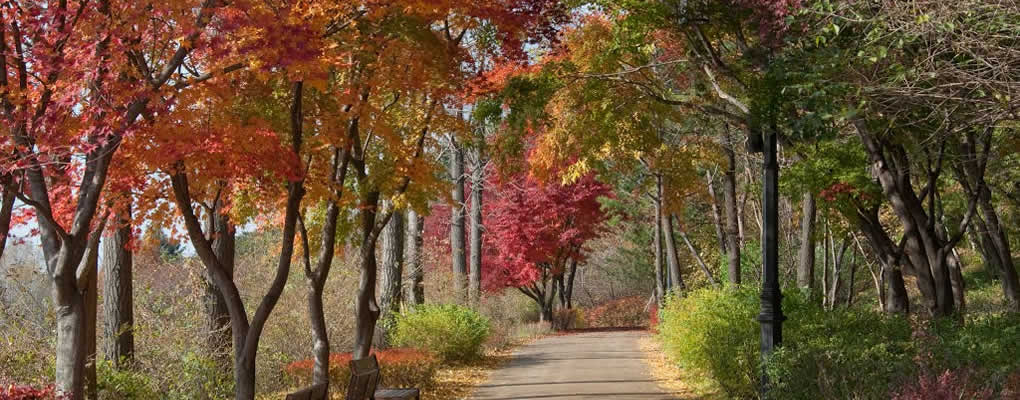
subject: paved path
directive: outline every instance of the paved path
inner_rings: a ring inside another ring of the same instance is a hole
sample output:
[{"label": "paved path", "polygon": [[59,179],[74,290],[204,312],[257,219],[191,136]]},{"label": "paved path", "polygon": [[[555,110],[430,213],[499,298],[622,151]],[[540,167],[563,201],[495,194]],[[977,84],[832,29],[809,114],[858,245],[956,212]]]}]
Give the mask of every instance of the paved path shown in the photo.
[{"label": "paved path", "polygon": [[478,400],[549,399],[668,399],[672,398],[659,389],[655,381],[649,374],[644,352],[640,349],[639,339],[648,335],[640,331],[622,331],[618,332],[590,332],[545,338],[518,349],[509,363],[491,375],[489,381],[478,387],[472,398]]}]

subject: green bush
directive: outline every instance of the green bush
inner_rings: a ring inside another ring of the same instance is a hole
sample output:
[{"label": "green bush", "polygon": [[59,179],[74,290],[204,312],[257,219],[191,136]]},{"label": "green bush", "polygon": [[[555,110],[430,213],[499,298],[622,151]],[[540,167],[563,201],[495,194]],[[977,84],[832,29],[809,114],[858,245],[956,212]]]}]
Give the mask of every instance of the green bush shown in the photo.
[{"label": "green bush", "polygon": [[730,398],[746,398],[754,395],[758,380],[759,351],[758,336],[758,324],[754,319],[758,309],[758,301],[753,289],[744,288],[731,291],[703,289],[691,292],[686,297],[670,296],[659,314],[659,335],[666,353],[683,368],[694,371],[712,381]]},{"label": "green bush", "polygon": [[115,369],[110,361],[104,360],[100,360],[97,364],[97,377],[98,381],[97,388],[101,399],[119,399],[132,400],[136,399],[140,400],[151,399],[159,397],[153,389],[153,384],[147,375],[130,369]]},{"label": "green bush", "polygon": [[391,332],[391,342],[394,346],[415,348],[435,353],[445,361],[471,360],[480,356],[483,342],[489,334],[490,324],[487,318],[472,310],[458,305],[424,305],[416,308],[411,312],[395,316],[394,327]]},{"label": "green bush", "polygon": [[916,352],[909,321],[899,316],[891,316],[868,310],[844,310],[824,311],[818,302],[803,301],[805,297],[792,294],[784,304],[786,314],[791,317],[785,325],[784,345],[770,361],[767,369],[773,383],[773,390],[780,399],[888,399],[888,393],[917,373],[914,358]]},{"label": "green bush", "polygon": [[[965,322],[949,319],[922,322],[865,309],[840,309],[825,312],[819,301],[792,289],[784,294],[783,309],[789,319],[784,324],[784,341],[764,370],[770,377],[772,395],[784,399],[886,399],[927,376],[941,377],[948,371],[973,371],[970,377],[981,382],[981,387],[996,392],[1007,390],[1020,369],[1016,360],[1020,359],[1020,317],[1007,314],[980,314],[969,317]],[[762,369],[759,353],[759,325],[755,318],[759,309],[758,288],[740,288],[723,290],[705,289],[692,292],[686,297],[670,297],[660,312],[659,336],[668,355],[682,367],[704,378],[731,398],[755,398]]]},{"label": "green bush", "polygon": [[173,380],[169,381],[162,398],[175,399],[193,399],[197,398],[220,399],[234,398],[234,382],[231,370],[225,369],[214,359],[202,354],[188,353],[183,355],[176,366],[177,370],[173,371]]},{"label": "green bush", "polygon": [[927,354],[924,354],[938,371],[949,369],[976,369],[980,371],[983,379],[986,383],[996,388],[1005,384],[1010,375],[1020,372],[1020,334],[1020,316],[1013,314],[980,314],[966,318],[965,323],[950,319],[935,321],[930,328],[930,335],[926,338],[929,342]]}]

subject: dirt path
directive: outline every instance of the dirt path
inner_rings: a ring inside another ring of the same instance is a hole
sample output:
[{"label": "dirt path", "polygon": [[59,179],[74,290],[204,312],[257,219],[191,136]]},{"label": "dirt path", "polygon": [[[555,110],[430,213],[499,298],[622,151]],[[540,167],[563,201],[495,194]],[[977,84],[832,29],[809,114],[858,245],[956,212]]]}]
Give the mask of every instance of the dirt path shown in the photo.
[{"label": "dirt path", "polygon": [[545,338],[517,350],[512,360],[504,367],[492,373],[488,381],[478,387],[472,398],[478,400],[553,399],[671,399],[672,397],[659,388],[655,380],[649,374],[644,352],[640,349],[639,340],[649,334],[642,331],[620,331],[616,332],[590,332]]}]

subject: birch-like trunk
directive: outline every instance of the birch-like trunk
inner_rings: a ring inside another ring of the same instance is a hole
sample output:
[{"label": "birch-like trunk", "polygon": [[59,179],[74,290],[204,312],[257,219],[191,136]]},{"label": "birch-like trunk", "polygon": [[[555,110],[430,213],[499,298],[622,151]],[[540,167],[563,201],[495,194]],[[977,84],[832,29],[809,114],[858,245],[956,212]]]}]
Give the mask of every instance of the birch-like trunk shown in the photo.
[{"label": "birch-like trunk", "polygon": [[799,250],[799,262],[797,272],[797,279],[798,287],[803,290],[809,292],[814,290],[815,244],[815,225],[817,209],[814,195],[809,190],[803,194],[802,207],[801,235],[800,240],[801,246]]},{"label": "birch-like trunk", "polygon": [[424,303],[424,275],[422,254],[423,242],[423,219],[414,210],[408,210],[407,215],[407,227],[406,225],[407,236],[405,246],[405,269],[408,270],[407,300],[408,304],[419,305]]}]

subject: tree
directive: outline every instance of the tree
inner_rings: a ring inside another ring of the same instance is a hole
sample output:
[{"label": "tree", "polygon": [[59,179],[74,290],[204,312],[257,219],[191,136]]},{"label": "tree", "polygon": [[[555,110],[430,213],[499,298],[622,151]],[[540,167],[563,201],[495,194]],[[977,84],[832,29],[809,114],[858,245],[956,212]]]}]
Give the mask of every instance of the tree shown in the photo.
[{"label": "tree", "polygon": [[[0,29],[0,82],[5,125],[12,128],[4,140],[4,170],[18,177],[22,202],[34,208],[39,223],[43,253],[53,284],[58,323],[57,331],[56,382],[59,390],[77,398],[84,397],[87,325],[84,290],[89,278],[89,268],[79,268],[92,232],[97,223],[101,197],[113,156],[124,139],[139,129],[138,117],[155,114],[169,105],[161,99],[194,83],[177,72],[195,48],[206,45],[200,40],[217,8],[214,2],[206,1],[183,4],[151,3],[139,8],[137,3],[105,0],[96,4],[59,1],[9,3],[3,7]],[[148,13],[159,13],[164,16],[158,23],[137,24],[137,18],[147,18]],[[72,155],[82,156],[84,163],[51,162],[55,160],[72,160]],[[159,49],[144,54],[142,49]]]},{"label": "tree", "polygon": [[543,320],[550,322],[558,288],[557,280],[565,275],[568,267],[576,267],[575,261],[584,260],[584,244],[602,234],[607,215],[599,203],[599,198],[610,195],[611,191],[608,186],[596,180],[593,175],[587,175],[570,184],[543,183],[525,173],[503,179],[495,190],[499,193],[495,201],[490,203],[487,243],[494,252],[486,261],[486,286],[491,289],[514,287],[537,303]]}]

